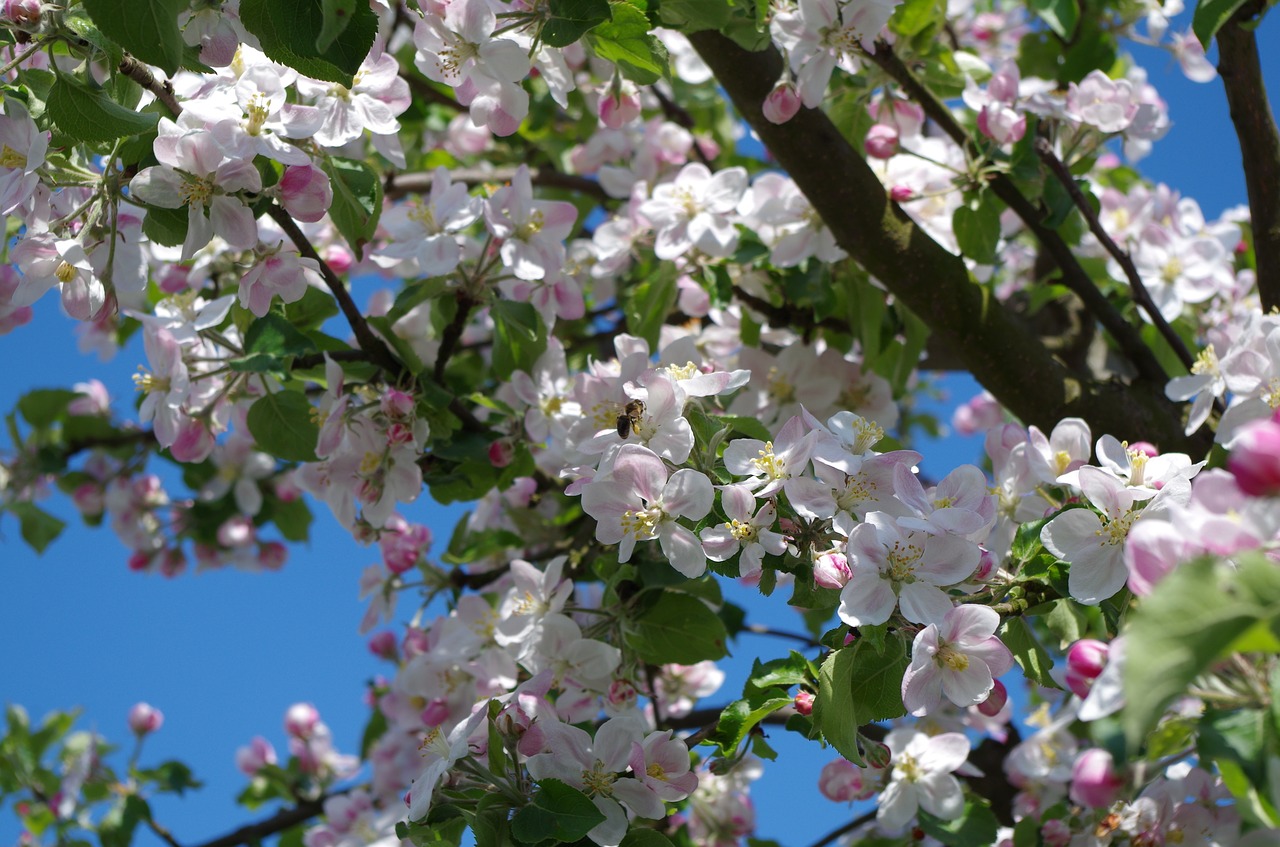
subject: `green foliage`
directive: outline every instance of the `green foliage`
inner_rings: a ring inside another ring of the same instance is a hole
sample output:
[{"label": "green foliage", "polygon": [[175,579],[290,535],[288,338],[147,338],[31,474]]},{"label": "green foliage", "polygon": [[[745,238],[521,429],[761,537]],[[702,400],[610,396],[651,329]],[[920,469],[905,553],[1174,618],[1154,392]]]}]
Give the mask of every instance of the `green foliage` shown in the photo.
[{"label": "green foliage", "polygon": [[32,503],[24,502],[14,502],[4,507],[19,519],[20,533],[24,541],[34,549],[38,554],[42,554],[53,541],[59,536],[66,526],[65,522]]},{"label": "green foliage", "polygon": [[604,821],[605,817],[585,794],[556,779],[544,779],[539,784],[539,790],[530,804],[519,810],[511,820],[511,831],[516,840],[525,844],[534,845],[550,840],[562,842],[574,842],[585,837],[590,830]]},{"label": "green foliage", "polygon": [[590,30],[611,17],[611,10],[608,0],[550,0],[548,6],[550,15],[543,25],[540,33],[542,42],[553,48],[562,48],[574,43]]},{"label": "green foliage", "polygon": [[649,32],[651,25],[645,13],[627,0],[613,0],[609,3],[611,19],[596,25],[587,35],[587,42],[598,57],[614,63],[625,77],[640,85],[651,85],[667,74],[667,54],[664,46]]},{"label": "green foliage", "polygon": [[313,341],[294,327],[291,323],[278,313],[272,312],[253,321],[245,334],[244,356],[228,364],[235,371],[266,373],[270,372],[282,374],[287,373],[293,357],[317,351]]},{"label": "green foliage", "polygon": [[991,264],[995,262],[997,248],[1001,233],[999,204],[994,195],[989,192],[984,192],[976,204],[958,206],[953,215],[952,223],[958,246],[963,254],[981,264]]},{"label": "green foliage", "polygon": [[692,664],[700,661],[723,658],[726,654],[727,631],[721,618],[701,599],[677,590],[648,591],[642,597],[641,610],[624,624],[623,637],[626,644],[643,661],[655,664],[669,663]]},{"label": "green foliage", "polygon": [[358,0],[321,0],[322,6],[322,25],[315,42],[316,51],[321,54],[330,49],[338,38],[344,33],[351,22],[356,17]]},{"label": "green foliage", "polygon": [[378,173],[366,162],[336,157],[327,157],[323,163],[323,169],[330,178],[332,189],[332,199],[328,212],[335,226],[358,256],[362,256],[364,247],[376,231],[382,208],[383,186]]},{"label": "green foliage", "polygon": [[52,86],[47,103],[48,114],[62,132],[78,141],[89,143],[107,142],[145,132],[154,128],[159,117],[153,113],[137,112],[119,105],[102,89],[93,89],[65,75],[59,75]]},{"label": "green foliage", "polygon": [[493,370],[498,378],[507,380],[515,370],[532,371],[537,360],[547,348],[547,333],[540,317],[534,307],[528,303],[502,299],[491,304],[490,313],[494,323]]},{"label": "green foliage", "polygon": [[1200,0],[1196,6],[1192,22],[1192,30],[1207,52],[1211,42],[1216,34],[1244,4],[1246,0]]},{"label": "green foliage", "polygon": [[319,425],[313,418],[313,408],[301,392],[284,390],[266,394],[254,402],[247,414],[247,422],[250,433],[263,451],[287,461],[319,461],[314,451],[319,435]]},{"label": "green foliage", "polygon": [[1125,654],[1136,658],[1124,664],[1125,706],[1121,720],[1128,741],[1135,749],[1169,703],[1186,689],[1193,679],[1233,649],[1233,645],[1255,627],[1262,627],[1274,634],[1280,631],[1280,570],[1262,554],[1244,554],[1238,557],[1235,570],[1208,558],[1181,565],[1160,582],[1131,615]]},{"label": "green foliage", "polygon": [[[378,29],[378,18],[366,3],[355,2],[350,20],[339,28],[336,18],[326,22],[327,5],[312,0],[243,0],[240,7],[240,19],[247,30],[258,38],[264,53],[270,58],[313,78],[339,84],[351,89],[354,76],[370,50]],[[319,47],[322,40],[331,38],[324,50]]]},{"label": "green foliage", "polygon": [[184,50],[182,34],[177,25],[177,17],[190,6],[188,0],[82,0],[83,6],[100,31],[139,59],[159,67],[170,75],[176,73],[182,63]]},{"label": "green foliage", "polygon": [[652,350],[656,349],[659,332],[669,313],[676,302],[678,293],[674,275],[665,269],[634,286],[624,302],[624,312],[629,333],[646,339]]},{"label": "green foliage", "polygon": [[727,757],[734,755],[741,743],[756,725],[771,714],[791,704],[795,698],[775,688],[758,691],[743,699],[732,702],[722,710],[714,733],[709,737],[708,742],[718,745],[720,754]]},{"label": "green foliage", "polygon": [[997,831],[999,824],[994,814],[987,805],[969,797],[960,817],[954,820],[943,820],[923,810],[918,813],[921,827],[926,833],[949,847],[984,847],[997,843]]},{"label": "green foliage", "polygon": [[1015,661],[1029,679],[1046,688],[1059,688],[1058,684],[1051,678],[1050,671],[1053,666],[1052,659],[1038,641],[1026,621],[1019,617],[1012,617],[1005,620],[998,631],[999,638],[1010,650]]},{"label": "green foliage", "polygon": [[864,639],[860,639],[850,646],[831,652],[821,666],[812,716],[815,728],[843,756],[858,765],[864,764],[857,742],[858,730],[863,725],[902,716],[905,712],[901,696],[901,682],[909,661],[906,644],[902,638],[896,636],[886,640],[881,651]]}]

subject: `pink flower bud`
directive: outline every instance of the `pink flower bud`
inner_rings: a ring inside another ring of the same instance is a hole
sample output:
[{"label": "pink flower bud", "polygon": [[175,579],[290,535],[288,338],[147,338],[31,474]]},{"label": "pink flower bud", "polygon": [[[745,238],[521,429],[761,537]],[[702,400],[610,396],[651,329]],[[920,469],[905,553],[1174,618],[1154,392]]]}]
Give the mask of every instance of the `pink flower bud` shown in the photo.
[{"label": "pink flower bud", "polygon": [[254,542],[255,536],[255,530],[251,521],[247,516],[239,515],[226,520],[217,530],[217,540],[220,545],[227,548],[243,548]]},{"label": "pink flower bud", "polygon": [[335,244],[327,246],[322,253],[327,264],[338,274],[343,274],[350,270],[355,262],[355,258],[351,251],[344,246]]},{"label": "pink flower bud", "polygon": [[980,556],[978,565],[970,579],[970,580],[980,582],[985,582],[991,578],[995,573],[998,567],[999,561],[995,555],[984,547],[980,547]]},{"label": "pink flower bud", "polygon": [[612,85],[602,94],[598,102],[598,115],[602,124],[610,129],[619,129],[641,116],[641,103],[638,91],[633,83],[623,82],[615,89]]},{"label": "pink flower bud", "polygon": [[1259,497],[1280,495],[1280,410],[1272,418],[1255,422],[1243,427],[1235,439],[1233,449],[1228,461],[1228,470],[1233,474],[1240,489],[1247,494]]},{"label": "pink flower bud", "polygon": [[247,776],[253,776],[266,765],[275,765],[278,761],[276,752],[271,744],[265,739],[260,736],[255,736],[249,745],[238,749],[235,756],[237,768]]},{"label": "pink flower bud", "polygon": [[494,441],[489,445],[488,452],[488,457],[492,465],[496,468],[504,468],[510,464],[514,456],[514,446],[510,438],[502,438]]},{"label": "pink flower bud", "polygon": [[156,731],[161,728],[164,720],[163,712],[144,702],[139,702],[130,709],[127,720],[130,729],[135,735],[143,736]]},{"label": "pink flower bud", "polygon": [[280,570],[287,561],[288,551],[285,545],[277,541],[270,541],[261,544],[258,549],[257,560],[258,565],[264,569],[273,571]]},{"label": "pink flower bud", "polygon": [[287,710],[284,721],[284,728],[288,734],[297,738],[306,738],[312,734],[320,720],[319,712],[311,703],[296,703]]},{"label": "pink flower bud", "polygon": [[155,553],[148,551],[133,551],[127,559],[127,566],[129,570],[136,572],[142,572],[148,570]]},{"label": "pink flower bud", "polygon": [[395,661],[398,656],[398,645],[395,633],[388,631],[383,631],[373,635],[368,641],[368,648],[373,655],[380,658]]},{"label": "pink flower bud", "polygon": [[858,638],[858,633],[854,630],[851,629],[845,636],[843,640],[843,646],[848,646],[854,643]]},{"label": "pink flower bud", "polygon": [[412,396],[396,389],[388,389],[381,397],[379,402],[381,411],[389,417],[395,420],[402,420],[410,418],[413,414],[415,402]]},{"label": "pink flower bud", "polygon": [[790,121],[798,112],[802,104],[801,99],[793,83],[789,79],[779,82],[771,91],[763,103],[762,110],[764,117],[772,123],[780,125]]},{"label": "pink flower bud", "polygon": [[393,446],[410,444],[415,440],[413,428],[403,423],[394,423],[386,430],[387,444]]},{"label": "pink flower bud", "polygon": [[423,631],[415,628],[410,628],[406,632],[402,642],[404,654],[406,659],[410,659],[418,655],[425,654],[431,648],[427,634]]},{"label": "pink flower bud", "polygon": [[333,199],[332,189],[328,175],[312,164],[287,166],[279,184],[281,203],[295,219],[305,222],[317,222],[324,217]]},{"label": "pink flower bud", "polygon": [[983,702],[977,705],[978,712],[987,717],[994,717],[1000,713],[1008,701],[1008,693],[1006,688],[999,680],[995,680],[991,691]]},{"label": "pink flower bud", "polygon": [[876,769],[887,768],[892,759],[892,752],[886,744],[878,741],[873,741],[864,737],[860,737],[860,742],[863,749],[864,758],[869,766]]},{"label": "pink flower bud", "polygon": [[176,577],[185,571],[187,564],[187,558],[182,549],[175,547],[162,552],[159,557],[160,573],[167,578]]},{"label": "pink flower bud", "polygon": [[73,503],[77,509],[84,517],[91,518],[102,515],[105,508],[105,497],[101,486],[95,483],[85,483],[77,486],[72,495]]},{"label": "pink flower bud", "polygon": [[842,589],[852,576],[852,572],[845,555],[838,552],[827,552],[818,556],[814,563],[814,581],[817,586],[830,589]]},{"label": "pink flower bud", "polygon": [[40,23],[40,0],[3,0],[0,10],[0,20],[22,29],[33,29]]},{"label": "pink flower bud", "polygon": [[895,155],[898,149],[899,135],[897,128],[886,124],[875,124],[868,131],[864,144],[866,154],[872,158],[881,159],[888,159]]},{"label": "pink flower bud", "polygon": [[1073,838],[1071,827],[1061,819],[1051,819],[1042,826],[1041,831],[1044,847],[1068,847]]},{"label": "pink flower bud", "polygon": [[215,438],[202,420],[187,417],[179,426],[179,432],[173,444],[169,446],[170,452],[174,459],[183,463],[198,463],[209,457],[215,444]]},{"label": "pink flower bud", "polygon": [[1067,655],[1067,664],[1068,668],[1083,678],[1090,680],[1096,679],[1101,673],[1107,662],[1109,647],[1106,643],[1093,639],[1081,639],[1073,644],[1069,649]]},{"label": "pink flower bud", "polygon": [[612,682],[607,693],[607,705],[616,710],[628,709],[636,703],[638,698],[638,693],[633,683],[625,679],[619,679]]},{"label": "pink flower bud", "polygon": [[161,290],[168,294],[176,294],[187,290],[190,286],[190,280],[189,275],[191,270],[189,266],[175,264],[164,266],[157,275],[157,283]]},{"label": "pink flower bud", "polygon": [[1070,797],[1073,802],[1091,808],[1103,808],[1109,806],[1118,796],[1125,783],[1124,779],[1116,773],[1112,756],[1105,749],[1093,748],[1084,751],[1077,758],[1073,767]]},{"label": "pink flower bud", "polygon": [[818,785],[820,793],[826,798],[835,802],[848,802],[868,796],[868,781],[865,777],[865,770],[844,759],[837,759],[824,766],[821,771]]},{"label": "pink flower bud", "polygon": [[1130,443],[1128,449],[1146,456],[1149,458],[1153,458],[1159,455],[1159,450],[1154,444],[1144,441]]},{"label": "pink flower bud", "polygon": [[516,703],[510,703],[502,709],[494,720],[495,726],[502,735],[509,739],[520,739],[527,733],[533,723],[533,719]]},{"label": "pink flower bud", "polygon": [[794,705],[797,713],[803,716],[808,716],[812,714],[815,697],[811,692],[801,691],[796,694]]},{"label": "pink flower bud", "polygon": [[914,195],[913,190],[909,187],[898,185],[890,187],[889,195],[891,200],[900,203],[910,200]]}]

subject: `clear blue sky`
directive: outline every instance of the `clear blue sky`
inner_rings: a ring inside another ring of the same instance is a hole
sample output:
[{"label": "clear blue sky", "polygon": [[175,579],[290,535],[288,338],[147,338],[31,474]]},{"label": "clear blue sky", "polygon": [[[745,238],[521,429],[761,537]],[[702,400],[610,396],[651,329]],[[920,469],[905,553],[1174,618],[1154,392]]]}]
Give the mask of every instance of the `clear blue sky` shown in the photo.
[{"label": "clear blue sky", "polygon": [[[64,499],[50,506],[73,526],[39,559],[22,543],[12,518],[0,519],[0,699],[25,705],[36,720],[49,709],[83,708],[79,728],[95,729],[116,742],[128,742],[125,713],[139,699],[163,709],[166,726],[148,742],[143,764],[176,757],[186,761],[208,787],[183,801],[165,799],[154,804],[157,817],[184,843],[195,843],[230,830],[257,816],[236,808],[232,799],[246,784],[232,763],[235,748],[261,733],[284,752],[283,711],[296,700],[314,701],[344,752],[355,752],[368,712],[362,701],[364,681],[388,668],[370,656],[356,630],[363,608],[356,598],[359,570],[378,559],[376,550],[361,548],[338,530],[320,505],[310,546],[295,548],[283,572],[256,576],[226,570],[168,580],[129,573],[125,566],[126,551],[107,530],[83,530]],[[1198,199],[1208,218],[1246,200],[1236,144],[1219,83],[1189,84],[1162,53],[1134,47],[1169,106],[1174,128],[1140,166],[1144,173]],[[106,383],[122,409],[132,402],[130,376],[143,357],[132,348],[106,366],[76,353],[70,325],[51,296],[39,303],[34,323],[0,339],[0,360],[7,364],[0,382],[0,407],[7,411],[22,392],[38,386],[65,386],[94,376]],[[771,734],[782,756],[755,791],[760,836],[802,847],[847,818],[847,812],[816,795],[817,770],[832,756],[791,743],[785,732]],[[979,455],[980,438],[950,440],[926,450],[926,472],[935,477]],[[738,645],[723,700],[734,699],[753,654],[783,655],[789,646],[750,636]],[[429,524],[443,543],[462,510],[436,506],[424,497],[405,511],[409,518]],[[1272,19],[1259,31],[1264,67],[1272,92],[1280,91],[1280,23]],[[965,377],[947,381],[954,402],[966,400],[976,389]],[[0,846],[16,842],[17,826],[10,816],[0,813]],[[764,622],[797,627],[790,611],[774,608]],[[137,844],[153,847],[161,842],[142,831]]]}]

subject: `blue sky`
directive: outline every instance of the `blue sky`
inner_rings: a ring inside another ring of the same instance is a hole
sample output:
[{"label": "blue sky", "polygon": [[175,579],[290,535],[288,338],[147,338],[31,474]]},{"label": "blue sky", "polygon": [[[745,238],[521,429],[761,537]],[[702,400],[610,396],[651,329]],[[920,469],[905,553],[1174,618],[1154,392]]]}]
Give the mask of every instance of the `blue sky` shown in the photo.
[{"label": "blue sky", "polygon": [[[246,784],[232,763],[235,748],[260,733],[284,751],[283,712],[299,699],[315,702],[344,752],[354,752],[369,711],[361,700],[365,681],[389,667],[370,656],[356,630],[363,609],[356,596],[359,570],[378,559],[376,550],[359,548],[318,505],[313,542],[293,550],[284,571],[255,576],[224,570],[170,580],[133,574],[125,568],[126,551],[107,530],[82,530],[65,500],[55,499],[50,506],[72,526],[41,558],[25,547],[11,518],[0,519],[0,681],[0,699],[25,705],[35,718],[52,709],[83,708],[78,726],[126,743],[125,713],[134,702],[145,699],[165,712],[165,727],[148,742],[143,764],[177,757],[190,764],[207,789],[183,801],[167,799],[155,803],[156,817],[186,844],[224,833],[257,816],[236,808],[232,799]],[[1208,218],[1246,200],[1237,147],[1219,82],[1199,85],[1186,81],[1164,53],[1134,48],[1169,105],[1174,128],[1139,167],[1146,174],[1198,199]],[[132,348],[105,365],[77,353],[70,326],[51,297],[39,303],[34,323],[0,339],[0,360],[8,365],[0,382],[0,407],[9,410],[21,392],[40,386],[65,386],[94,376],[105,382],[121,408],[132,401],[131,375],[142,356]],[[755,790],[760,835],[800,847],[847,819],[847,811],[816,796],[817,771],[832,755],[793,743],[779,731],[772,736],[782,756]],[[925,472],[938,478],[957,464],[977,459],[981,439],[949,439],[926,452]],[[791,646],[750,636],[739,643],[722,699],[734,699],[753,654],[783,655]],[[444,544],[462,509],[432,504],[425,496],[403,511],[410,519],[427,523]],[[1259,33],[1264,66],[1273,93],[1280,90],[1280,25],[1271,20]],[[966,377],[946,381],[953,402],[966,400],[976,389]],[[800,624],[788,610],[774,608],[763,621],[795,629]],[[0,846],[16,842],[17,823],[0,812]],[[149,847],[160,843],[147,832],[137,842]]]}]

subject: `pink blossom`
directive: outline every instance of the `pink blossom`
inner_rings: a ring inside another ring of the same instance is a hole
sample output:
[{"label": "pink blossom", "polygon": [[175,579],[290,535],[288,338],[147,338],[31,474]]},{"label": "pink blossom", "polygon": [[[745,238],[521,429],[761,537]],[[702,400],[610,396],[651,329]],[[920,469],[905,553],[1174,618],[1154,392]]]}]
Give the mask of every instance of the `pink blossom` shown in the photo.
[{"label": "pink blossom", "polygon": [[304,165],[291,165],[287,167],[279,185],[281,203],[290,214],[299,221],[316,222],[324,217],[333,199],[333,193],[329,177],[324,171],[309,163]]},{"label": "pink blossom", "polygon": [[237,768],[247,776],[253,776],[266,765],[275,765],[278,761],[276,751],[268,741],[260,736],[255,736],[249,745],[239,748],[235,756]]},{"label": "pink blossom", "polygon": [[1073,802],[1091,808],[1106,808],[1118,797],[1125,784],[1125,778],[1116,772],[1111,754],[1102,748],[1092,748],[1079,753],[1072,770],[1070,796]]},{"label": "pink blossom", "polygon": [[144,702],[139,702],[132,707],[128,714],[128,724],[134,735],[143,736],[159,730],[164,723],[164,716],[161,711]]},{"label": "pink blossom", "polygon": [[895,127],[878,123],[870,127],[865,138],[864,144],[867,155],[877,159],[888,159],[894,156],[898,150],[899,134]]},{"label": "pink blossom", "polygon": [[940,623],[930,624],[918,633],[913,644],[912,661],[903,678],[902,691],[904,705],[913,715],[922,716],[937,708],[943,695],[958,706],[965,707],[980,704],[994,687],[994,678],[1012,668],[1012,654],[994,634],[1000,623],[1000,615],[986,606],[967,604],[952,608]]},{"label": "pink blossom", "polygon": [[296,302],[304,296],[309,284],[318,288],[324,285],[317,261],[284,251],[266,256],[243,276],[240,283],[238,299],[241,305],[258,317],[264,317],[269,310],[273,299],[278,295],[284,304]]},{"label": "pink blossom", "polygon": [[798,93],[793,82],[788,79],[784,79],[777,84],[767,96],[762,106],[762,111],[766,119],[775,124],[783,124],[791,120],[798,112],[802,104]]},{"label": "pink blossom", "polygon": [[1251,496],[1264,497],[1280,495],[1280,410],[1269,418],[1251,423],[1239,429],[1232,443],[1232,451],[1228,461],[1228,469],[1233,474],[1240,489]]},{"label": "pink blossom", "polygon": [[819,776],[818,787],[821,794],[832,802],[845,803],[866,799],[875,793],[878,780],[873,776],[869,775],[867,769],[858,767],[842,757],[823,766]]}]

